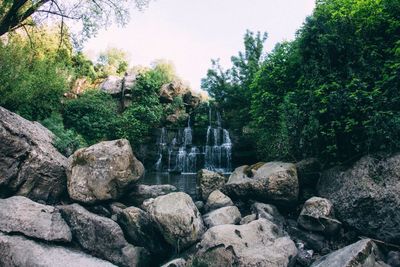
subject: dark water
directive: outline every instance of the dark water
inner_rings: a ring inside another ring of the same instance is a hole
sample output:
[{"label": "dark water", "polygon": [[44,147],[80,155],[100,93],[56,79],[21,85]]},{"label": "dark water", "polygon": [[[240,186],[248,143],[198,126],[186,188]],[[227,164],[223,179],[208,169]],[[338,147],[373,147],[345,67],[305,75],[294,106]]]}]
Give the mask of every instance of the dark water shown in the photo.
[{"label": "dark water", "polygon": [[166,172],[147,172],[142,180],[143,184],[149,185],[168,184],[175,186],[178,190],[186,193],[190,195],[194,199],[198,199],[197,183],[196,174],[174,174]]}]

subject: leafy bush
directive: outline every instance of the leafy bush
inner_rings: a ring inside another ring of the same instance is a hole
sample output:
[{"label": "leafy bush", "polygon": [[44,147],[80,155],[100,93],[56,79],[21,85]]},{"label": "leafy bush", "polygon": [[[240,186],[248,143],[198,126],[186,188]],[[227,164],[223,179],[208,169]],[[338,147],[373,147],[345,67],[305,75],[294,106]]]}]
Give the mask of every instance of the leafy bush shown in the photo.
[{"label": "leafy bush", "polygon": [[84,137],[88,144],[93,144],[97,142],[111,138],[115,136],[114,131],[115,122],[118,117],[116,101],[109,95],[103,92],[93,90],[85,92],[82,96],[76,99],[66,101],[64,106],[63,115],[65,126],[73,129]]},{"label": "leafy bush", "polygon": [[57,113],[53,113],[50,117],[46,119],[41,122],[44,126],[54,133],[55,136],[54,145],[60,152],[66,156],[70,155],[76,150],[87,145],[83,137],[71,129],[65,129],[64,127],[63,120],[61,114]]}]

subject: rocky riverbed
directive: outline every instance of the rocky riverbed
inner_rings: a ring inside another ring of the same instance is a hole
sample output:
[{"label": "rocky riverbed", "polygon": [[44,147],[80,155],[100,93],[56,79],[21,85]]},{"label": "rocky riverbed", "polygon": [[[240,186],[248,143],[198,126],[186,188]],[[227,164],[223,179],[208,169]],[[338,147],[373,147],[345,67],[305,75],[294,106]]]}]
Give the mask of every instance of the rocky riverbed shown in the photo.
[{"label": "rocky riverbed", "polygon": [[28,121],[0,107],[0,266],[223,266],[308,267],[369,267],[400,266],[400,155],[372,155],[363,158],[351,166],[322,170],[317,160],[311,159],[296,163],[272,162],[239,167],[228,177],[205,169],[198,172],[199,199],[194,199],[170,185],[142,185],[141,180],[145,171],[127,140],[105,141],[77,151],[68,160],[53,147],[53,134],[39,124]]}]

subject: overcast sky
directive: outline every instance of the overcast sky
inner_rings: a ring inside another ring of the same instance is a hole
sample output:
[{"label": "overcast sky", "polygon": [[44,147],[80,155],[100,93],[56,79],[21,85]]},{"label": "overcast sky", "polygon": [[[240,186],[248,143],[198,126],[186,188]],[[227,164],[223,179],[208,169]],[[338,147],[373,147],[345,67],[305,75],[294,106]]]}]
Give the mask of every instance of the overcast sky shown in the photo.
[{"label": "overcast sky", "polygon": [[98,36],[87,43],[85,47],[85,52],[92,57],[101,51],[105,50],[109,47],[116,47],[126,50],[130,55],[130,65],[148,65],[156,59],[165,59],[173,61],[180,77],[189,82],[194,89],[200,89],[200,79],[204,77],[211,64],[209,60],[219,58],[224,67],[230,67],[230,57],[243,49],[243,36],[246,30],[268,32],[269,37],[266,43],[266,51],[271,50],[277,42],[293,39],[296,31],[300,28],[307,16],[311,14],[315,4],[315,0],[156,0],[143,12],[132,12],[130,23],[123,28],[111,27],[100,32]]}]

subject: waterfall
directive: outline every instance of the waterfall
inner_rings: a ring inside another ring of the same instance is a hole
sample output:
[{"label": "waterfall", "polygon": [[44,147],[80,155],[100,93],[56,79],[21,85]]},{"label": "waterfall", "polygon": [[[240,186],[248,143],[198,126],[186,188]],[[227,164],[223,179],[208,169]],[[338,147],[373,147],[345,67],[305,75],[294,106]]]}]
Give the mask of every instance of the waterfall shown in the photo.
[{"label": "waterfall", "polygon": [[204,168],[215,171],[226,173],[232,172],[232,144],[228,130],[222,127],[222,122],[220,112],[215,112],[215,122],[213,125],[212,117],[213,113],[210,107],[208,114],[209,120],[209,125],[205,131],[204,129],[205,139],[203,142],[193,139],[193,131],[190,116],[188,119],[187,126],[183,128],[166,130],[162,127],[158,141],[159,156],[155,165],[155,170],[159,172],[164,171],[182,173],[196,173],[199,169]]}]

